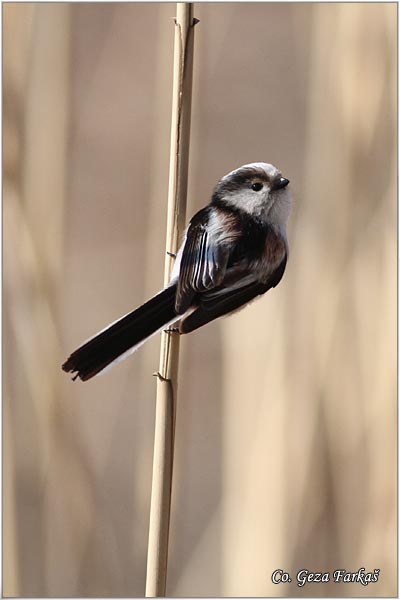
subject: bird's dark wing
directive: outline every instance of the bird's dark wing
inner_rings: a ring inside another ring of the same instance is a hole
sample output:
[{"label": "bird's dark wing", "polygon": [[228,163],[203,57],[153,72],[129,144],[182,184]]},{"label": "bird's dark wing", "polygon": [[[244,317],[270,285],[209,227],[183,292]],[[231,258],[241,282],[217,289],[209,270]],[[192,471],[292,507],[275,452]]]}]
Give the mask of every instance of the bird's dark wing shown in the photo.
[{"label": "bird's dark wing", "polygon": [[265,283],[256,281],[235,289],[235,288],[216,289],[211,292],[203,294],[200,299],[198,308],[191,313],[180,322],[180,329],[181,333],[188,333],[209,322],[219,317],[232,312],[247,304],[257,296],[263,294],[280,282],[285,270],[287,259],[286,255],[280,264]]},{"label": "bird's dark wing", "polygon": [[235,236],[226,237],[221,243],[221,232],[223,228],[222,219],[217,212],[212,214],[211,218],[205,219],[204,217],[193,220],[187,232],[186,239],[181,258],[177,287],[175,307],[178,314],[182,314],[190,306],[195,295],[215,288],[221,284],[225,275],[231,247]]}]

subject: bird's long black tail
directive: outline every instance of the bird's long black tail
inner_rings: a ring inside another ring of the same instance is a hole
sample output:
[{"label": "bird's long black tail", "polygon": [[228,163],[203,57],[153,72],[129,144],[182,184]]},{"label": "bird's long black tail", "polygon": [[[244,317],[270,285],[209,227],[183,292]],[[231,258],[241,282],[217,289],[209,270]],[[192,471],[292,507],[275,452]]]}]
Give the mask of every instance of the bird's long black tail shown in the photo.
[{"label": "bird's long black tail", "polygon": [[84,381],[90,379],[124,354],[132,352],[138,345],[177,317],[175,310],[175,298],[176,286],[173,285],[165,289],[138,308],[111,325],[92,338],[71,354],[67,361],[62,365],[62,369],[67,372],[76,373],[74,380],[78,377]]}]

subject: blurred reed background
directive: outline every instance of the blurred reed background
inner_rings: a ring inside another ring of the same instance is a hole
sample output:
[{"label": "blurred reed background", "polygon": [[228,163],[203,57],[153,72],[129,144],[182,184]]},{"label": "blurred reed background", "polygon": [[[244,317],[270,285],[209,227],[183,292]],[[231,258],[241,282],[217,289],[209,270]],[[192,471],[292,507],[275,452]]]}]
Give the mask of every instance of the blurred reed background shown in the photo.
[{"label": "blurred reed background", "polygon": [[[229,320],[220,320],[182,340],[168,586],[170,596],[396,596],[396,513],[397,470],[396,355],[396,170],[396,5],[388,3],[311,3],[205,4],[194,7],[201,22],[196,28],[190,181],[188,215],[205,205],[219,176],[244,163],[261,160],[277,164],[291,181],[295,205],[289,228],[290,258],[284,279],[277,289]],[[174,4],[3,3],[4,410],[4,544],[4,596],[142,596],[144,592],[155,407],[155,371],[158,366],[159,339],[153,339],[135,356],[90,383],[73,382],[59,369],[64,358],[83,340],[145,299],[161,287],[164,258],[171,94]],[[294,575],[301,568],[317,571],[381,569],[379,582],[366,587],[356,584],[272,585],[271,573],[280,567]]]}]

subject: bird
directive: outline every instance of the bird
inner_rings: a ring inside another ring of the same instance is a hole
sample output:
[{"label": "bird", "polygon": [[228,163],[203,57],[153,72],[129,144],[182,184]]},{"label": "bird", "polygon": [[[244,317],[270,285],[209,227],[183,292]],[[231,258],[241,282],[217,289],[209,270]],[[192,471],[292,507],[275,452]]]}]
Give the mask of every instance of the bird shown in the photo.
[{"label": "bird", "polygon": [[222,316],[231,314],[278,285],[284,274],[288,257],[288,243],[286,229],[292,202],[289,180],[272,163],[254,162],[237,168],[221,178],[213,190],[209,204],[197,212],[190,221],[183,236],[183,241],[177,253],[169,284],[141,306],[109,325],[75,350],[62,366],[63,371],[74,374],[73,380],[79,377],[83,381],[87,381],[134,352],[154,334],[176,324],[172,330],[185,335]]}]

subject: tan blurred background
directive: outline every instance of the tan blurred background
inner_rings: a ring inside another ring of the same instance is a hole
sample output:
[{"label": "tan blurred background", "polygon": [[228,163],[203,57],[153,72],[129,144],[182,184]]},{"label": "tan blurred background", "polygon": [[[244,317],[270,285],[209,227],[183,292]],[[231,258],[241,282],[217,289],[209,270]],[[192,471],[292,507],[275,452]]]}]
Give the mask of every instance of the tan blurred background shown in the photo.
[{"label": "tan blurred background", "polygon": [[[205,205],[219,176],[244,163],[261,160],[277,164],[291,181],[295,205],[289,228],[290,260],[281,286],[237,315],[211,324],[182,341],[168,585],[169,596],[392,596],[397,594],[396,515],[397,498],[396,327],[396,66],[396,4],[221,3],[196,5],[194,84],[188,215]],[[140,352],[104,376],[84,384],[72,381],[59,369],[63,360],[83,340],[157,291],[162,284],[169,150],[174,4],[11,4],[3,4],[4,394],[4,532],[4,594],[8,596],[140,596],[144,595],[155,404],[154,372],[158,365],[159,339],[152,339]],[[301,567],[312,571],[355,570],[380,568],[378,584],[317,584],[298,588],[294,577]],[[280,567],[292,575],[292,584],[272,585],[271,573]]]}]

